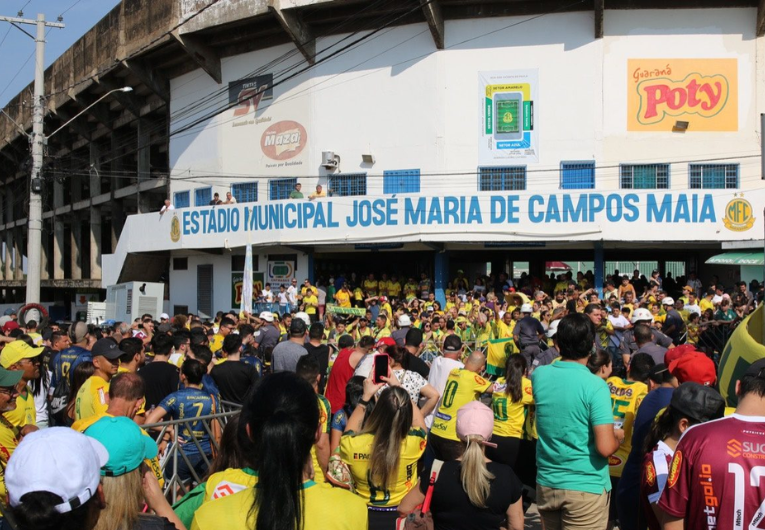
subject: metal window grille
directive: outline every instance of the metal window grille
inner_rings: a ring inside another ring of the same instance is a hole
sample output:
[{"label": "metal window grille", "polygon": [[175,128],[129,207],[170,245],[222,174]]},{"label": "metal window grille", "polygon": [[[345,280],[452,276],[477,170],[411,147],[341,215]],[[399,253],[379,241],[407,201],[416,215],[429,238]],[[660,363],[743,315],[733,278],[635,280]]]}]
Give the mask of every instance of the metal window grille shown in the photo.
[{"label": "metal window grille", "polygon": [[560,176],[561,180],[560,185],[561,189],[595,189],[595,161],[574,161],[572,162],[561,162]]},{"label": "metal window grille", "polygon": [[384,188],[383,192],[386,194],[413,193],[420,193],[420,169],[412,169],[410,170],[392,170],[383,172],[383,184]]},{"label": "metal window grille", "polygon": [[173,203],[176,208],[188,208],[190,205],[190,191],[184,191],[182,192],[178,192],[174,193],[174,199]]},{"label": "metal window grille", "polygon": [[212,187],[207,187],[205,188],[201,188],[195,189],[194,198],[195,196],[195,206],[207,206],[212,199]]},{"label": "metal window grille", "polygon": [[507,167],[480,167],[478,187],[479,191],[517,191],[526,189],[526,166],[509,166]]},{"label": "metal window grille", "polygon": [[214,315],[213,308],[213,265],[197,265],[197,312],[206,314],[208,316],[203,318],[209,318],[210,315]]},{"label": "metal window grille", "polygon": [[231,187],[231,193],[238,203],[256,202],[258,199],[258,186],[257,182],[250,182],[246,183],[233,184]]},{"label": "metal window grille", "polygon": [[350,174],[330,175],[328,184],[331,195],[336,196],[351,196],[366,195],[367,191],[367,177],[366,173],[360,173],[358,174]]},{"label": "metal window grille", "polygon": [[642,164],[636,165],[624,164],[620,166],[620,180],[621,188],[626,189],[669,189],[669,164]]},{"label": "metal window grille", "polygon": [[269,200],[281,200],[288,199],[295,186],[297,183],[297,178],[285,178],[283,179],[273,179],[269,181]]},{"label": "metal window grille", "polygon": [[739,187],[739,164],[689,164],[689,184],[691,189],[734,189]]}]

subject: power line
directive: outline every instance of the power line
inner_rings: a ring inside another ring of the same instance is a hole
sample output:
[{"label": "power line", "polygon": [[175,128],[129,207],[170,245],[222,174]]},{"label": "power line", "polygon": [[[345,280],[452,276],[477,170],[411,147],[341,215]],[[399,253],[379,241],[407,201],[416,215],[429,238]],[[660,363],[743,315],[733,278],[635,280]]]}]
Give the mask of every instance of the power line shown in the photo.
[{"label": "power line", "polygon": [[59,15],[61,17],[73,8],[83,0],[77,0],[72,4]]}]

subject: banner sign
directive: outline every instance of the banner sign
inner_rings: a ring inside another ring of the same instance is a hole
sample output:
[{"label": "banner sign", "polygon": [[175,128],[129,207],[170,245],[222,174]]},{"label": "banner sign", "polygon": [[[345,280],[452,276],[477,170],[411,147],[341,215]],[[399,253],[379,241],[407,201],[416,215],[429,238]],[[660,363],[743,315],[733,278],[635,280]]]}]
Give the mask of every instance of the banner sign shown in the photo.
[{"label": "banner sign", "polygon": [[267,283],[271,284],[272,290],[277,291],[280,284],[289,287],[293,278],[295,278],[295,274],[296,266],[294,261],[268,261],[267,266]]},{"label": "banner sign", "polygon": [[628,63],[628,114],[627,127],[628,131],[646,132],[651,131],[671,132],[677,120],[689,122],[688,132],[723,131],[738,131],[738,108],[737,59],[630,59]]},{"label": "banner sign", "polygon": [[479,164],[484,165],[494,165],[510,160],[535,164],[539,160],[538,130],[535,126],[535,103],[538,99],[538,70],[511,71],[479,72],[479,86],[481,101],[481,127],[479,143]]},{"label": "banner sign", "polygon": [[346,308],[340,307],[334,304],[326,304],[326,311],[331,314],[362,316],[366,315],[366,308]]},{"label": "banner sign", "polygon": [[[232,273],[232,289],[231,308],[239,308],[242,300],[242,294],[244,286],[244,276],[242,272]],[[254,303],[257,296],[262,290],[264,286],[264,274],[261,272],[253,272],[253,293],[252,298]]]}]

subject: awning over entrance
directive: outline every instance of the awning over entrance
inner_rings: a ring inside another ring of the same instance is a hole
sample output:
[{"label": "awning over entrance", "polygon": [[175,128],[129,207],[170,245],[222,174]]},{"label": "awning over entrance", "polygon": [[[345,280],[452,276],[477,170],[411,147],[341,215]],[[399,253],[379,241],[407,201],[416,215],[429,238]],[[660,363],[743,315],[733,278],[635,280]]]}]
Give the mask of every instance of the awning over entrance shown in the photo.
[{"label": "awning over entrance", "polygon": [[765,251],[754,252],[732,251],[714,256],[706,260],[705,264],[734,265],[745,265],[760,266],[765,265]]}]

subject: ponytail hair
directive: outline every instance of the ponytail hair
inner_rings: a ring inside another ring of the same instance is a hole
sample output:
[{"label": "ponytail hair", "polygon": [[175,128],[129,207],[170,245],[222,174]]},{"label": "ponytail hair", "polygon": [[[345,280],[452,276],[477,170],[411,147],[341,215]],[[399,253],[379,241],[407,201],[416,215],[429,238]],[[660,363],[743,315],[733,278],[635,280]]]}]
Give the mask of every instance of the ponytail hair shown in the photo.
[{"label": "ponytail hair", "polygon": [[611,365],[612,361],[611,355],[603,349],[595,349],[587,359],[587,367],[592,374],[597,374],[604,367]]},{"label": "ponytail hair", "polygon": [[643,445],[643,455],[651,452],[657,443],[667,438],[672,432],[674,428],[684,416],[669,405],[664,410],[659,417],[652,422],[650,430],[645,439]]},{"label": "ponytail hair", "polygon": [[388,387],[382,393],[367,420],[361,434],[369,433],[373,435],[372,448],[369,465],[371,481],[378,487],[387,489],[391,481],[398,473],[402,442],[404,441],[412,425],[413,417],[412,401],[407,391],[400,387]]},{"label": "ponytail hair", "polygon": [[471,504],[479,508],[487,508],[486,502],[490,493],[490,481],[496,477],[487,469],[482,442],[484,441],[483,437],[479,435],[469,435],[466,440],[466,447],[462,457],[461,466],[461,480],[463,489],[467,494]]},{"label": "ponytail hair", "polygon": [[507,360],[505,370],[506,387],[505,394],[510,396],[513,403],[521,402],[522,398],[522,381],[527,369],[527,360],[521,355],[510,355]]},{"label": "ponytail hair", "polygon": [[247,413],[243,416],[250,428],[251,445],[253,466],[258,473],[258,484],[253,504],[250,510],[251,517],[257,511],[255,527],[259,530],[296,530],[303,527],[303,475],[315,438],[319,423],[319,413],[315,392],[307,382],[289,371],[263,377],[249,394],[243,408]]}]

